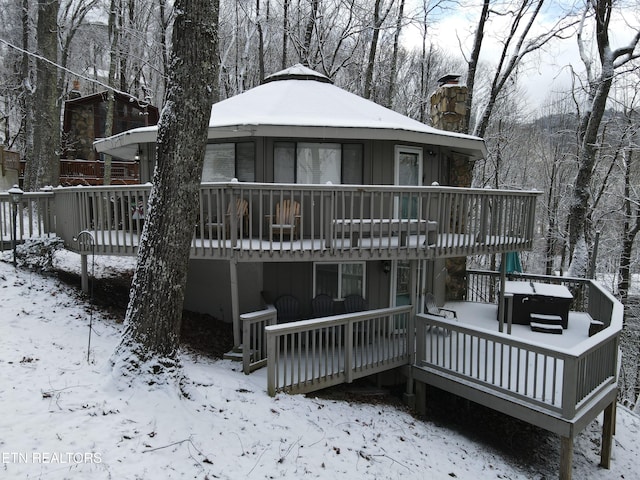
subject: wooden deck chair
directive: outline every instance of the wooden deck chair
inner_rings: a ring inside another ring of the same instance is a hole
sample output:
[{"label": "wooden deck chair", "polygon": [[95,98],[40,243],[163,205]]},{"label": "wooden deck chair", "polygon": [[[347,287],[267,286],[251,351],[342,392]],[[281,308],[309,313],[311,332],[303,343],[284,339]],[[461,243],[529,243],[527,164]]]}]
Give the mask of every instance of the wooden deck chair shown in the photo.
[{"label": "wooden deck chair", "polygon": [[299,301],[294,295],[281,295],[275,300],[274,305],[277,311],[277,319],[278,323],[284,323],[301,320],[300,306]]},{"label": "wooden deck chair", "polygon": [[[239,235],[243,232],[248,232],[248,204],[247,200],[239,197],[235,201],[235,211],[237,223],[237,227]],[[233,214],[233,210],[234,206],[233,203],[229,203],[226,215],[227,226],[231,227],[231,217]],[[230,233],[230,228],[227,232],[228,237]]]},{"label": "wooden deck chair", "polygon": [[287,199],[276,204],[275,215],[266,215],[269,228],[270,238],[274,238],[275,234],[278,238],[282,238],[288,233],[290,241],[299,236],[300,214],[300,203],[294,200]]},{"label": "wooden deck chair", "polygon": [[212,228],[216,236],[218,231],[222,232],[221,238],[230,238],[231,234],[231,218],[235,209],[238,233],[248,231],[248,203],[246,199],[238,197],[235,202],[229,202],[225,216],[223,221],[218,221],[217,217],[207,225]]}]

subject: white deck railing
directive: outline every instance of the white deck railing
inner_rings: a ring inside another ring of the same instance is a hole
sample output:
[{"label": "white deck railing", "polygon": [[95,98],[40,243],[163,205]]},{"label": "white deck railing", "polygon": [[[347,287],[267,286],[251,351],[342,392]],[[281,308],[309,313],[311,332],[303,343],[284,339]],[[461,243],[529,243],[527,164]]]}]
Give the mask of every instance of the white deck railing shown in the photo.
[{"label": "white deck railing", "polygon": [[617,365],[618,339],[622,326],[622,306],[601,287],[594,282],[590,282],[589,293],[589,312],[597,315],[608,326],[603,331],[569,349],[546,347],[537,343],[505,334],[466,326],[451,320],[427,314],[417,314],[416,319],[416,366],[428,369],[455,381],[466,383],[496,395],[506,395],[534,408],[543,408],[567,419],[573,418],[579,408],[605,388],[615,385],[617,378]]},{"label": "white deck railing", "polygon": [[[532,248],[536,192],[434,187],[269,184],[230,182],[202,184],[192,247],[193,257],[232,258],[263,261],[282,258],[308,260],[328,255],[340,256],[356,254],[361,258],[431,258],[528,249]],[[55,189],[59,235],[64,239],[68,247],[73,248],[72,239],[82,230],[91,231],[96,238],[96,254],[135,254],[147,209],[150,185],[114,187],[72,187]],[[277,205],[289,200],[300,206],[292,236],[289,230],[273,230],[269,223],[276,211]],[[244,201],[247,206],[247,214],[243,215],[236,210]]]},{"label": "white deck railing", "polygon": [[[48,192],[25,192],[20,202],[16,206],[16,238],[18,242],[28,238],[55,235],[56,225],[54,193]],[[0,194],[0,243],[3,249],[12,242],[14,225],[13,220],[13,204],[8,193],[4,192]]]},{"label": "white deck railing", "polygon": [[274,306],[269,306],[265,309],[260,311],[247,313],[239,316],[242,324],[242,343],[243,373],[248,374],[255,370],[264,366],[267,362],[267,346],[265,328],[277,324],[277,311]]},{"label": "white deck railing", "polygon": [[409,346],[413,344],[412,305],[328,317],[266,327],[267,341],[267,385],[269,395],[273,396],[278,390],[293,393],[305,393],[341,383],[349,383],[356,379],[408,364],[413,351]]}]

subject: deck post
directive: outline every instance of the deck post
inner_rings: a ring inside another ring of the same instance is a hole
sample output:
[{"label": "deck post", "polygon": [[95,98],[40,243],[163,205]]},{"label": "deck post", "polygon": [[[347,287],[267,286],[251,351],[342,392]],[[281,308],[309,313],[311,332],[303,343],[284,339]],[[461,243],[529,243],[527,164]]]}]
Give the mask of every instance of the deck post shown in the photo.
[{"label": "deck post", "polygon": [[415,386],[415,409],[419,415],[426,415],[426,392],[427,386],[424,382],[416,381]]},{"label": "deck post", "polygon": [[504,332],[504,326],[506,313],[505,310],[505,293],[506,271],[506,253],[503,252],[501,256],[500,277],[500,289],[498,303],[499,330],[500,333]]},{"label": "deck post", "polygon": [[88,270],[88,254],[81,254],[81,289],[83,293],[89,293]]},{"label": "deck post", "polygon": [[236,347],[241,345],[240,317],[239,310],[238,286],[237,265],[237,261],[233,259],[229,262],[230,274],[230,282],[232,313],[233,328],[234,346]]},{"label": "deck post", "polygon": [[601,451],[601,455],[600,466],[607,469],[610,469],[611,456],[615,421],[615,410],[616,406],[614,401],[604,409],[602,432]]},{"label": "deck post", "polygon": [[571,480],[572,476],[573,445],[573,437],[569,437],[561,436],[560,463],[559,480]]},{"label": "deck post", "polygon": [[353,354],[354,346],[353,348],[354,338],[354,320],[349,320],[345,326],[346,327],[345,336],[346,334],[345,343],[345,383],[353,383]]},{"label": "deck post", "polygon": [[503,305],[506,310],[507,328],[507,334],[512,334],[513,312],[513,293],[504,293],[504,301]]},{"label": "deck post", "polygon": [[277,363],[279,359],[277,355],[277,339],[276,335],[269,331],[269,327],[265,328],[267,351],[267,391],[269,396],[274,397],[276,393],[276,375]]}]

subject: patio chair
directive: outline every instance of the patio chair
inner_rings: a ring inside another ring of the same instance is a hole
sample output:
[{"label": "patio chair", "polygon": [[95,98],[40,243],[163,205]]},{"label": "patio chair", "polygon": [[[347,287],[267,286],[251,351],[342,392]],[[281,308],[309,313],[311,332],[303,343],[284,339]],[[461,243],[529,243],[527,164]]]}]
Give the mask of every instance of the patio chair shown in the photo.
[{"label": "patio chair", "polygon": [[[346,313],[354,313],[368,310],[368,305],[366,300],[359,294],[349,294],[344,299],[344,308]],[[356,330],[354,332],[354,344],[358,341],[357,337],[363,338],[360,335],[364,335],[370,343],[373,340],[369,334],[369,321],[363,321],[355,326]]]},{"label": "patio chair", "polygon": [[235,201],[228,204],[227,211],[224,218],[224,221],[219,221],[215,218],[208,224],[216,233],[219,231],[223,232],[223,237],[229,238],[231,233],[231,218],[235,210],[238,233],[244,232],[248,232],[248,203],[246,199],[238,197]]},{"label": "patio chair", "polygon": [[368,309],[368,305],[365,299],[361,295],[357,294],[347,295],[344,299],[344,308],[346,313],[352,313],[357,312],[364,311]]},{"label": "patio chair", "polygon": [[[435,296],[431,293],[427,293],[425,296],[425,302],[424,311],[429,314],[445,318],[452,318],[457,320],[457,313],[453,310],[441,308],[437,306]],[[435,327],[432,325],[427,328],[427,331],[432,331],[435,333],[442,334],[447,337],[451,334],[451,330],[439,327]]]},{"label": "patio chair", "polygon": [[330,295],[324,294],[319,294],[311,300],[311,304],[312,310],[312,314],[313,318],[318,318],[323,317],[330,316],[334,314],[334,303],[333,299]]},{"label": "patio chair", "polygon": [[266,216],[269,227],[270,238],[274,238],[274,234],[282,238],[288,233],[290,241],[299,236],[300,216],[300,203],[294,200],[287,199],[276,204],[275,214]]},{"label": "patio chair", "polygon": [[286,323],[301,320],[300,306],[299,301],[294,295],[282,295],[275,299],[274,305],[277,311],[277,319],[278,323]]},{"label": "patio chair", "polygon": [[445,318],[453,318],[457,319],[457,313],[453,310],[441,308],[437,306],[435,296],[431,293],[427,293],[425,296],[425,312],[427,313]]}]

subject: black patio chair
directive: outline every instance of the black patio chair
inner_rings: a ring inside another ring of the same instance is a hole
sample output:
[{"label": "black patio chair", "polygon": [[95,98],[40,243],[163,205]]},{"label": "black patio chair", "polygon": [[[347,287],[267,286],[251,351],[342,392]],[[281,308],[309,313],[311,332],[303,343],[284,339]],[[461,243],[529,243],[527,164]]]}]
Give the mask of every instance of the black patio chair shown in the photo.
[{"label": "black patio chair", "polygon": [[284,323],[301,320],[300,305],[299,301],[294,295],[281,295],[275,300],[274,305],[277,311],[277,317],[278,323]]},{"label": "black patio chair", "polygon": [[368,310],[368,306],[367,302],[361,295],[357,294],[349,294],[344,299],[344,308],[346,313],[351,313],[363,311]]},{"label": "black patio chair", "polygon": [[330,295],[324,294],[319,294],[311,300],[312,316],[314,318],[318,318],[323,317],[330,316],[334,314],[334,303],[333,299]]}]

